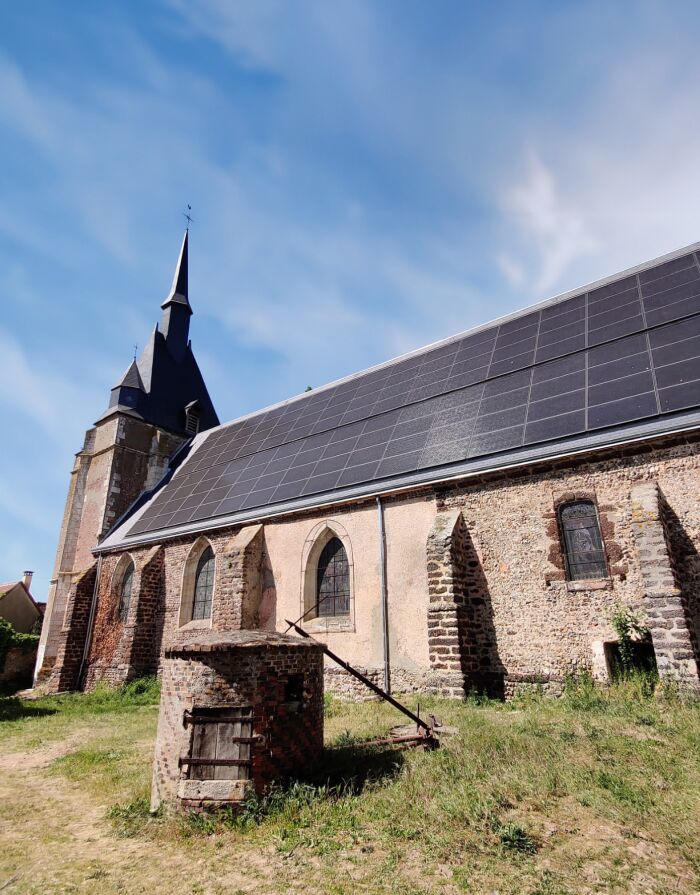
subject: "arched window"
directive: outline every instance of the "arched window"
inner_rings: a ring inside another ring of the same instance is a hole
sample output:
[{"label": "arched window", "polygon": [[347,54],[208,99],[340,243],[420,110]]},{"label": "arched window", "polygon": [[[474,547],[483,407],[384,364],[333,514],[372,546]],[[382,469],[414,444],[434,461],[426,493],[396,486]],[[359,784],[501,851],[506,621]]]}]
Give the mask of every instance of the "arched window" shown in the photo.
[{"label": "arched window", "polygon": [[350,583],[348,559],[344,546],[338,537],[332,537],[325,545],[319,557],[317,569],[316,584],[316,617],[333,617],[350,615]]},{"label": "arched window", "polygon": [[134,567],[133,562],[129,562],[122,575],[119,585],[119,595],[118,612],[121,622],[125,623],[127,619],[131,600],[133,581]]},{"label": "arched window", "polygon": [[212,549],[209,545],[202,553],[198,561],[195,574],[192,608],[192,620],[207,619],[211,616],[215,565],[215,557]]},{"label": "arched window", "polygon": [[559,514],[560,527],[567,570],[569,580],[608,578],[608,571],[595,504],[587,499],[568,503],[560,507]]}]

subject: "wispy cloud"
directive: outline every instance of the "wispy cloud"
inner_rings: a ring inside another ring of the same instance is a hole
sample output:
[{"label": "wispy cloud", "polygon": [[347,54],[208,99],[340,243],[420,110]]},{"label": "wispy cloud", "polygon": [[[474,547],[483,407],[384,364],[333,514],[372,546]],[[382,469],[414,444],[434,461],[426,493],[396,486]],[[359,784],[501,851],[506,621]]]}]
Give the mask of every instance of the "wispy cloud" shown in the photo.
[{"label": "wispy cloud", "polygon": [[86,429],[89,422],[84,420],[86,407],[94,406],[95,395],[100,393],[96,384],[82,384],[75,380],[61,375],[59,371],[46,366],[38,356],[33,356],[20,341],[0,328],[0,355],[3,360],[4,375],[0,379],[0,406],[6,419],[18,419],[34,425],[47,444],[65,446],[66,433],[75,431],[79,424]]},{"label": "wispy cloud", "polygon": [[533,294],[572,287],[700,239],[697,210],[700,192],[694,148],[700,138],[700,121],[695,113],[700,82],[700,64],[692,47],[696,41],[689,35],[674,34],[672,46],[664,41],[662,33],[648,36],[618,58],[608,71],[604,92],[586,104],[579,119],[556,133],[550,124],[534,144],[522,146],[514,166],[519,175],[507,180],[502,196],[509,245],[501,250],[499,265],[509,281]]},{"label": "wispy cloud", "polygon": [[[505,212],[512,215],[523,234],[535,269],[531,284],[534,291],[544,293],[558,283],[574,261],[597,249],[599,244],[594,234],[590,232],[579,211],[574,206],[567,207],[557,188],[553,172],[548,168],[536,152],[532,151],[528,155],[527,171],[524,179],[507,191],[504,200]],[[529,272],[508,254],[502,254],[499,261],[502,270],[513,286],[520,287],[527,281]]]}]

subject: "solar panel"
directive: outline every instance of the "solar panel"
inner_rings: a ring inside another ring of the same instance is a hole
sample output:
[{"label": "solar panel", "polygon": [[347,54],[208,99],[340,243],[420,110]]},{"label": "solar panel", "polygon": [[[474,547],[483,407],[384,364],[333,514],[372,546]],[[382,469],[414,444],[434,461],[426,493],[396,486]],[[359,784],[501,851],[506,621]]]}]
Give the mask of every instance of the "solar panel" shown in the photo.
[{"label": "solar panel", "polygon": [[520,315],[237,422],[213,430],[131,528],[131,535],[275,504],[343,488],[608,428],[700,406],[700,261],[691,253],[640,272]]}]

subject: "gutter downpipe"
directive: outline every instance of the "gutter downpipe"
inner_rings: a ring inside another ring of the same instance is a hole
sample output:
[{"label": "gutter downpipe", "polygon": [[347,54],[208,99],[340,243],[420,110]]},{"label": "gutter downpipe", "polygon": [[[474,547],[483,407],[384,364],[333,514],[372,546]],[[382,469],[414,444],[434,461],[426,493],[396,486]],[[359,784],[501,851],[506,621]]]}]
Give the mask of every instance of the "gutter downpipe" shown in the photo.
[{"label": "gutter downpipe", "polygon": [[378,527],[380,547],[380,575],[382,620],[384,675],[383,682],[385,691],[390,694],[391,688],[389,641],[388,594],[386,572],[386,543],[383,504],[380,496],[376,496],[376,502],[378,514]]},{"label": "gutter downpipe", "polygon": [[85,643],[78,676],[77,681],[77,686],[80,690],[82,683],[83,675],[89,651],[91,646],[94,622],[94,618],[96,610],[97,597],[101,575],[102,560],[103,558],[100,553],[97,560],[96,576],[89,616]]}]

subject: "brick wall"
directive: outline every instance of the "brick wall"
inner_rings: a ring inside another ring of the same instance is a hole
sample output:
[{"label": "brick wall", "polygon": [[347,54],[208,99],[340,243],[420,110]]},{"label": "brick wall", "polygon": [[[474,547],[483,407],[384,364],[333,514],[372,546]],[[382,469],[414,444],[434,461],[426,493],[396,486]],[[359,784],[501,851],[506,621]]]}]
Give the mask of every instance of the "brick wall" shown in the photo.
[{"label": "brick wall", "polygon": [[92,550],[106,532],[146,488],[153,487],[163,474],[168,462],[184,439],[128,415],[115,413],[87,432],[82,450],[76,456],[67,497],[39,648],[39,676],[49,677],[60,647],[68,597],[72,576],[92,563]]},{"label": "brick wall", "polygon": [[136,677],[157,673],[160,662],[164,600],[164,552],[160,545],[130,552],[128,556],[134,563],[131,599],[126,619],[122,621],[119,614],[119,594],[121,555],[109,555],[104,558],[101,568],[89,655],[82,683],[85,689],[92,689],[100,679],[114,686],[124,683]]},{"label": "brick wall", "polygon": [[[319,645],[274,633],[242,632],[223,635],[213,631],[181,633],[165,650],[162,674],[162,691],[154,757],[152,807],[156,808],[163,802],[172,806],[197,808],[240,800],[251,785],[260,795],[274,782],[296,775],[319,758],[323,744],[323,656]],[[185,725],[185,711],[223,706],[253,707],[253,736],[260,738],[251,745],[251,784],[242,787],[230,781],[207,780],[188,788],[183,783],[187,773],[178,766],[179,757],[189,755],[192,728]],[[289,675],[303,675],[303,700],[301,706],[287,701],[286,687]],[[198,797],[192,798],[194,788]]]},{"label": "brick wall", "polygon": [[69,592],[63,628],[55,663],[52,668],[50,676],[44,685],[47,692],[59,692],[80,689],[80,673],[83,661],[85,645],[89,627],[89,620],[96,580],[97,563],[93,563],[86,571],[75,576]]}]

